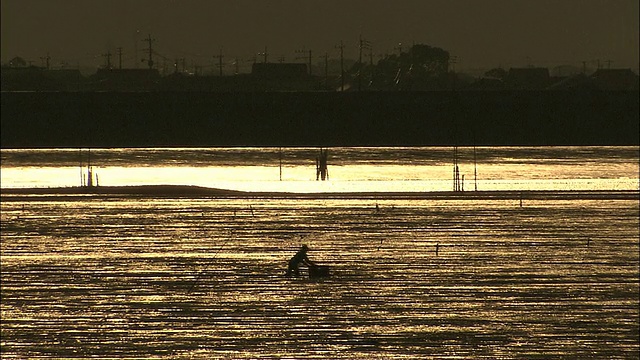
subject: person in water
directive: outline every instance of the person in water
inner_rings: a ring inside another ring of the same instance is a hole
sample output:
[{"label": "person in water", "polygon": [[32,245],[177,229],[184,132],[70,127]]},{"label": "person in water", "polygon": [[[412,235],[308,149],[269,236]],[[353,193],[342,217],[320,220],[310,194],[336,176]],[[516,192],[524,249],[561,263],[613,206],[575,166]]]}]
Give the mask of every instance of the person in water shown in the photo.
[{"label": "person in water", "polygon": [[300,264],[304,264],[311,267],[316,265],[311,261],[309,259],[307,255],[308,249],[307,245],[303,245],[294,256],[289,260],[288,267],[286,275],[291,276],[293,275],[297,277],[300,275],[299,268]]}]

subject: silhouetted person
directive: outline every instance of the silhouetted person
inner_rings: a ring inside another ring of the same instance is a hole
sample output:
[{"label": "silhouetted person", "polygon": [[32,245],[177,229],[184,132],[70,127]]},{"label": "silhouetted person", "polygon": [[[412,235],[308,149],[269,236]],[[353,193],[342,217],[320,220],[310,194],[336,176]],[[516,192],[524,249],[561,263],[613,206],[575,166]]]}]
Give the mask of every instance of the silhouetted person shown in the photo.
[{"label": "silhouetted person", "polygon": [[307,253],[308,249],[307,245],[302,245],[299,251],[289,260],[288,267],[286,275],[289,276],[293,275],[297,277],[300,275],[299,268],[300,264],[304,264],[310,267],[316,265],[308,259]]}]

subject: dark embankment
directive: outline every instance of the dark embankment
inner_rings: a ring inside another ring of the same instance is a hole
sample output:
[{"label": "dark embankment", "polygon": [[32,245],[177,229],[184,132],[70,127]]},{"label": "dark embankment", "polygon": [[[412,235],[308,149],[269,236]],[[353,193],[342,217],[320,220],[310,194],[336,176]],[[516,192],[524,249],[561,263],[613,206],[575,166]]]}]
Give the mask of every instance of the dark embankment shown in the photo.
[{"label": "dark embankment", "polygon": [[4,92],[1,97],[1,145],[5,148],[36,147],[79,147],[232,146],[356,146],[473,145],[639,145],[639,100],[637,91],[480,91],[444,92],[389,92],[335,93],[309,92],[226,93],[210,92]]},{"label": "dark embankment", "polygon": [[599,190],[583,191],[478,191],[458,192],[446,191],[424,192],[328,192],[306,193],[266,192],[248,192],[193,186],[171,185],[145,185],[141,186],[71,187],[49,188],[8,188],[0,189],[0,193],[3,201],[53,200],[67,200],[88,196],[111,197],[166,197],[211,198],[249,198],[266,199],[270,198],[287,199],[373,199],[420,200],[526,200],[573,200],[586,199],[633,200],[640,200],[640,192],[636,190],[618,190],[603,191]]}]

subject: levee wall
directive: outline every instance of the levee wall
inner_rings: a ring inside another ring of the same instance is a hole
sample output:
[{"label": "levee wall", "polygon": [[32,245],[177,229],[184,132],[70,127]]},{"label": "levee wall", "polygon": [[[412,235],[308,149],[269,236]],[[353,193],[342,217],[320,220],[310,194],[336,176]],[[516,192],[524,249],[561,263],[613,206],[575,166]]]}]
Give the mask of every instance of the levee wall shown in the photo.
[{"label": "levee wall", "polygon": [[1,96],[1,144],[3,148],[44,147],[249,146],[400,146],[443,145],[638,145],[639,141],[639,92],[519,91],[515,92],[465,91],[461,92],[258,92],[252,93],[186,92],[4,92]]}]

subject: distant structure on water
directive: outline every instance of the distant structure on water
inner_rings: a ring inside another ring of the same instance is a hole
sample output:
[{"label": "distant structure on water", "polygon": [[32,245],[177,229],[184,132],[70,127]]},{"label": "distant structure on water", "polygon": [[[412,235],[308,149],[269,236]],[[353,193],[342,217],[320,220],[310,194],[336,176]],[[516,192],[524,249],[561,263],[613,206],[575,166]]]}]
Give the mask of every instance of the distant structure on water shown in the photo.
[{"label": "distant structure on water", "polygon": [[99,186],[98,174],[94,172],[93,167],[91,163],[91,152],[90,148],[87,152],[87,159],[86,174],[84,171],[83,158],[82,153],[82,149],[80,149],[80,173],[81,187],[85,187],[90,188]]},{"label": "distant structure on water", "polygon": [[316,181],[320,180],[324,181],[329,179],[328,168],[328,150],[326,149],[320,148],[319,154],[316,160]]}]

